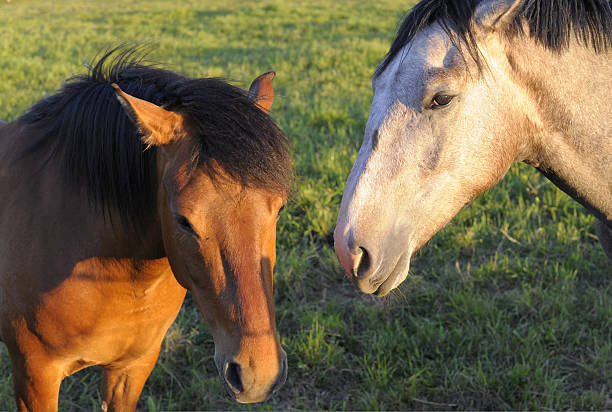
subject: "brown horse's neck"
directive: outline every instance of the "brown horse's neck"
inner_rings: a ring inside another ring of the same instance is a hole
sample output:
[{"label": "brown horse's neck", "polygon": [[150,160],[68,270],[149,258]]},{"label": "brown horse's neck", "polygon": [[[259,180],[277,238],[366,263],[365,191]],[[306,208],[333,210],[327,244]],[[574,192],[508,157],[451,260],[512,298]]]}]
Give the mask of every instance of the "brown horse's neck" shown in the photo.
[{"label": "brown horse's neck", "polygon": [[17,209],[17,215],[14,220],[19,224],[20,230],[30,231],[32,236],[41,239],[57,239],[58,242],[79,244],[77,248],[71,248],[66,245],[61,249],[78,251],[79,255],[71,258],[98,257],[103,258],[149,260],[165,257],[159,219],[156,204],[142,211],[145,224],[141,225],[146,233],[137,233],[135,229],[124,227],[119,216],[110,218],[92,206],[84,189],[80,190],[67,184],[57,161],[49,158],[45,146],[23,157],[24,144],[32,137],[27,134],[36,132],[29,127],[22,127],[17,121],[4,125],[0,130],[0,191],[4,194],[3,199],[16,205],[28,205],[21,208],[9,208],[14,214]]},{"label": "brown horse's neck", "polygon": [[521,159],[534,166],[559,187],[586,207],[601,220],[612,222],[612,105],[607,103],[612,82],[612,52],[597,54],[590,49],[574,43],[568,50],[561,53],[555,53],[547,51],[529,41],[525,41],[508,53],[510,62],[519,82],[539,109],[537,116],[541,122],[530,131],[530,136],[525,136],[528,141],[527,148]]}]

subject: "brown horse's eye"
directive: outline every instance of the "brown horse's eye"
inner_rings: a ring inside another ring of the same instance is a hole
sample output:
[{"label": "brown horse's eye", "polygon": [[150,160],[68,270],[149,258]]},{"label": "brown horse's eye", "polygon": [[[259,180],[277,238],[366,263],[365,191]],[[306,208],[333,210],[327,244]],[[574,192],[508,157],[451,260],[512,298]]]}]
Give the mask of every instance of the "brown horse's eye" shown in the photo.
[{"label": "brown horse's eye", "polygon": [[280,209],[279,209],[277,217],[280,217],[280,215],[285,208],[285,205],[283,205],[283,207],[282,205]]},{"label": "brown horse's eye", "polygon": [[181,229],[186,232],[194,236],[199,237],[186,217],[185,217],[181,215],[175,215],[175,220]]},{"label": "brown horse's eye", "polygon": [[436,94],[432,100],[431,107],[432,109],[439,108],[446,106],[453,100],[454,96],[449,95],[445,94]]}]

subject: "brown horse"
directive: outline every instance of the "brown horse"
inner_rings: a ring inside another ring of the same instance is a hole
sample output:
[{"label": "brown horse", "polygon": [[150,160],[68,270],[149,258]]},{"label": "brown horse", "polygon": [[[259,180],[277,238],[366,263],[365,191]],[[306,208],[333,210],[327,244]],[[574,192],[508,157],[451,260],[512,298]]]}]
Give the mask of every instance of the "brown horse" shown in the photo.
[{"label": "brown horse", "polygon": [[340,260],[348,275],[363,292],[384,295],[399,285],[407,276],[411,258],[422,246],[476,196],[499,181],[515,160],[531,164],[595,215],[597,232],[606,253],[612,258],[612,106],[607,101],[612,82],[612,3],[607,0],[576,1],[572,0],[422,0],[406,17],[387,55],[372,78],[374,96],[362,146],[346,184],[335,232],[335,247]]},{"label": "brown horse", "polygon": [[239,402],[262,401],[285,382],[287,371],[286,355],[277,337],[273,301],[276,223],[293,175],[286,137],[267,114],[273,101],[272,71],[256,78],[248,93],[217,79],[190,79],[162,69],[148,67],[129,50],[108,53],[84,75],[70,79],[58,93],[39,102],[17,121],[0,125],[0,225],[0,331],[12,361],[15,394],[18,408],[36,411],[57,410],[60,383],[64,377],[93,364],[103,367],[103,410],[134,410],[145,382],[155,364],[165,332],[177,316],[187,290],[192,292],[215,341],[215,362],[227,390]]}]

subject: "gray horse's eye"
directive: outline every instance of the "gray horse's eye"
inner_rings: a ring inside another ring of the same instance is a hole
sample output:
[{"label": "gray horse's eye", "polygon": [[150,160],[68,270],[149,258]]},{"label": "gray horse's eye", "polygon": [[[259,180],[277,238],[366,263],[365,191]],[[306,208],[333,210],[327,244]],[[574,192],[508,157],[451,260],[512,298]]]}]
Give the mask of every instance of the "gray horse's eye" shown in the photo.
[{"label": "gray horse's eye", "polygon": [[453,100],[454,96],[449,95],[445,94],[436,94],[432,100],[431,107],[432,108],[440,108],[445,106],[449,104]]}]

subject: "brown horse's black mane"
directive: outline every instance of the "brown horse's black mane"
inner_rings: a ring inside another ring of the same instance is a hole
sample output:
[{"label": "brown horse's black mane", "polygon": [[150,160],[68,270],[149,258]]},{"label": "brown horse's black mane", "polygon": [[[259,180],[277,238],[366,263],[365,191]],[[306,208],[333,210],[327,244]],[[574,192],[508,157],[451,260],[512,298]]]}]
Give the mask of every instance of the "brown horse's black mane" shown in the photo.
[{"label": "brown horse's black mane", "polygon": [[[610,0],[524,0],[513,22],[508,28],[506,37],[523,34],[523,20],[527,23],[531,37],[545,47],[559,52],[568,46],[572,35],[598,52],[603,52],[612,47],[612,8]],[[376,74],[381,73],[402,49],[423,29],[437,22],[448,35],[455,46],[467,52],[481,69],[482,61],[476,43],[471,21],[476,8],[484,0],[422,0],[410,12],[403,21],[398,31],[389,51],[377,69]]]},{"label": "brown horse's black mane", "polygon": [[111,84],[116,83],[127,93],[188,116],[192,123],[195,141],[192,154],[192,166],[205,165],[214,176],[215,162],[227,173],[246,187],[258,187],[275,191],[287,191],[291,183],[292,171],[288,140],[271,118],[257,107],[244,91],[219,79],[211,78],[191,79],[163,69],[144,64],[144,57],[140,49],[119,47],[106,53],[94,64],[90,65],[88,74],[75,76],[67,80],[59,91],[32,106],[19,120],[45,131],[28,145],[28,153],[47,147],[51,158],[60,159],[67,182],[78,187],[85,187],[91,203],[111,218],[117,211],[122,222],[137,228],[142,221],[138,218],[155,206],[155,147],[146,150],[134,125],[122,108]]}]

